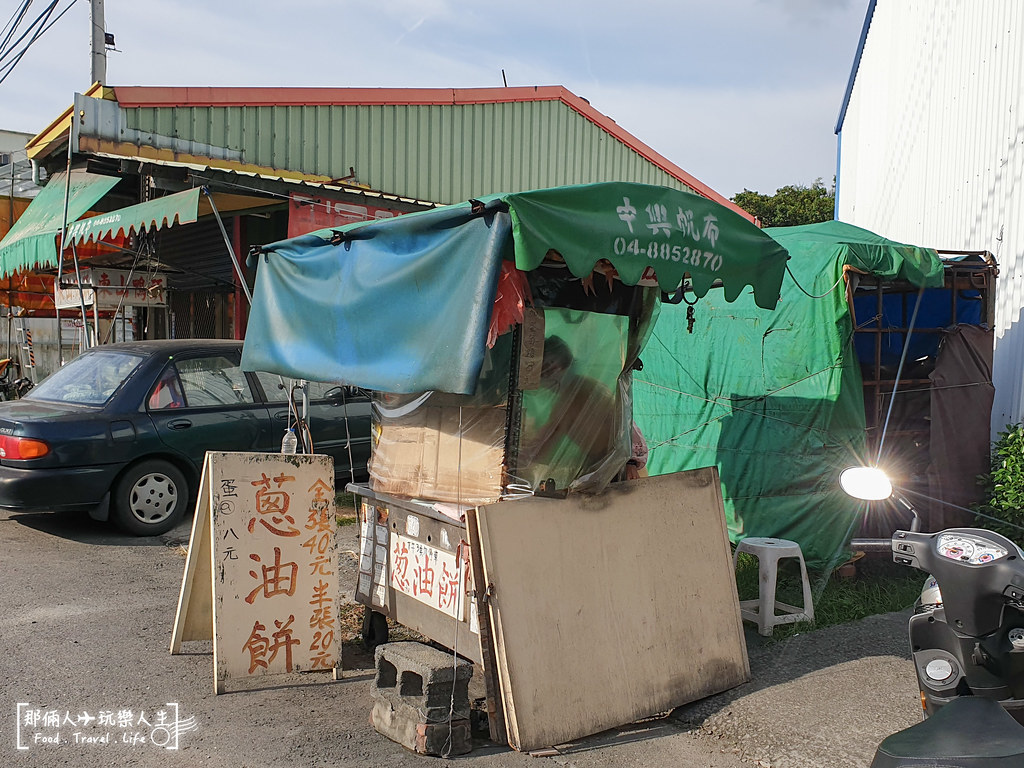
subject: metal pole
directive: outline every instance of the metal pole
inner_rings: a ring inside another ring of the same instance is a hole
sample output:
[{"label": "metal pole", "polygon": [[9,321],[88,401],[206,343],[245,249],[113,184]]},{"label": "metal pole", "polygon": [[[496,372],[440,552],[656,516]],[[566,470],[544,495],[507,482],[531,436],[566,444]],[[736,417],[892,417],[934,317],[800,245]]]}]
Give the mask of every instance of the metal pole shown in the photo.
[{"label": "metal pole", "polygon": [[[83,351],[88,349],[92,346],[88,326],[88,316],[84,299],[84,289],[82,284],[79,260],[77,256],[77,250],[74,240],[71,244],[77,287],[78,287],[80,308],[82,313],[83,333]],[[93,301],[95,305],[95,295]]]},{"label": "metal pole", "polygon": [[57,320],[58,354],[58,366],[63,365],[62,335],[60,325],[60,314],[56,299],[61,290],[63,257],[64,251],[69,203],[72,154],[72,135],[69,133],[66,173],[66,180],[61,233],[57,264],[58,268],[55,285],[55,304]]},{"label": "metal pole", "polygon": [[241,285],[250,306],[252,305],[252,296],[247,284],[229,237],[218,210],[215,204],[211,193],[208,187],[203,187],[203,191],[210,203],[212,211],[217,221],[230,257],[237,275],[238,275]]},{"label": "metal pole", "polygon": [[12,152],[10,156],[11,160],[11,184],[9,194],[9,208],[8,231],[14,224],[14,191],[16,178],[15,175],[15,166],[14,153]]},{"label": "metal pole", "polygon": [[94,329],[91,346],[97,346],[100,344],[99,335],[99,327],[98,302],[94,290],[93,297],[93,304],[92,302],[93,313]]},{"label": "metal pole", "polygon": [[[67,173],[59,255],[58,262],[57,289],[61,289],[63,255],[66,245],[67,224],[70,192],[71,166],[73,152],[71,136],[69,136],[67,163]],[[79,295],[83,326],[83,349],[89,349],[88,319],[85,305],[78,258],[74,242],[72,242],[72,255]],[[62,350],[60,344],[60,332],[58,327],[58,357],[62,357]]]},{"label": "metal pole", "polygon": [[[7,335],[7,357],[11,358],[12,334],[12,319],[11,296],[13,285],[13,276],[8,273],[7,316],[8,320]],[[9,200],[9,208],[8,231],[14,224],[14,191],[16,178],[15,175],[15,162],[13,152],[11,155],[11,172]]]},{"label": "metal pole", "polygon": [[91,0],[90,22],[91,36],[91,83],[106,84],[106,62],[104,0]]},{"label": "metal pole", "polygon": [[[206,195],[210,203],[212,211],[217,221],[237,276],[250,306],[252,305],[252,297],[233,247],[211,193],[208,187],[203,187],[203,191]],[[301,400],[301,416],[304,422],[307,420],[309,400],[308,393],[308,383],[304,379],[300,381],[302,395]],[[289,391],[289,400],[292,400],[292,395]]]},{"label": "metal pole", "polygon": [[[124,309],[128,291],[127,287],[120,297],[107,332],[104,337],[102,342],[98,341],[98,345],[108,343],[113,336],[113,341],[117,343],[116,330],[116,326],[118,315],[122,316],[122,342],[124,339]],[[140,251],[133,260],[126,282],[126,286],[130,286],[139,255],[141,255],[141,245]],[[98,306],[98,298],[94,292],[94,313]],[[96,322],[98,340],[98,326],[99,320],[97,315]]]},{"label": "metal pole", "polygon": [[883,426],[876,457],[876,466],[881,459],[887,430],[892,412],[896,394],[906,358],[911,338],[917,318],[918,312],[925,288],[923,282],[919,289],[916,302],[904,341],[902,352],[892,389],[888,408]]}]

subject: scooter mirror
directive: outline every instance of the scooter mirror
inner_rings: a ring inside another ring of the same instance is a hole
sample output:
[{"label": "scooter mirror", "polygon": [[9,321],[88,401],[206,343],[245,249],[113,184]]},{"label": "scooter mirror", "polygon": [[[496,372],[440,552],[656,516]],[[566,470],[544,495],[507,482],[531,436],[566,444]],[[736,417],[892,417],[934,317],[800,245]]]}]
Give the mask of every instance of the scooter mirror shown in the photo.
[{"label": "scooter mirror", "polygon": [[845,469],[840,476],[840,485],[847,494],[854,498],[871,501],[887,499],[892,495],[893,490],[890,480],[882,470],[875,467],[866,467],[860,466]]}]

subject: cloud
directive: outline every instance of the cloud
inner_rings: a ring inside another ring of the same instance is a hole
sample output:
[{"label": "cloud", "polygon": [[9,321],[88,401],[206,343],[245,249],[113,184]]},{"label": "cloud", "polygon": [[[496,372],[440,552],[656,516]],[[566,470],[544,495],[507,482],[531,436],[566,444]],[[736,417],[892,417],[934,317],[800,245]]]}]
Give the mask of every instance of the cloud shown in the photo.
[{"label": "cloud", "polygon": [[866,9],[866,3],[849,0],[758,0],[760,4],[769,8],[778,8],[791,17],[806,23],[819,24],[838,14],[845,14],[853,10],[863,14]]},{"label": "cloud", "polygon": [[[745,188],[768,193],[788,184],[809,185],[819,178],[829,184],[835,172],[836,142],[833,127],[841,96],[829,88],[812,87],[804,89],[779,89],[768,92],[755,89],[706,90],[689,88],[638,90],[600,89],[591,100],[596,109],[612,116],[623,128],[703,182],[729,198]],[[836,105],[832,114],[823,111],[819,105],[831,101]]]},{"label": "cloud", "polygon": [[[343,87],[500,87],[504,70],[509,85],[564,85],[664,155],[726,195],[746,186],[764,191],[789,183],[806,183],[833,174],[835,139],[831,133],[853,58],[867,0],[645,0],[639,4],[597,0],[522,0],[516,3],[467,3],[454,0],[309,0],[286,7],[264,0],[248,0],[244,5],[203,0],[105,0],[106,22],[121,52],[108,55],[108,82],[127,85],[300,86]],[[2,128],[37,132],[71,104],[73,93],[88,88],[87,4],[79,4],[31,51],[0,90],[4,105]]]}]

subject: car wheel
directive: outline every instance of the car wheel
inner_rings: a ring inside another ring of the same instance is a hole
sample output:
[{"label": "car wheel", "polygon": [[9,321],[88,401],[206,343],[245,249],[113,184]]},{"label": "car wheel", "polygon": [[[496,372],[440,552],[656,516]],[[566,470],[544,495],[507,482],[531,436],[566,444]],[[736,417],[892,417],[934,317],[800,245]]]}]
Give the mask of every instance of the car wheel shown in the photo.
[{"label": "car wheel", "polygon": [[143,536],[159,535],[168,531],[182,520],[188,501],[188,485],[184,474],[172,464],[162,460],[151,459],[143,461],[128,469],[115,485],[113,518],[120,527],[130,533]]}]

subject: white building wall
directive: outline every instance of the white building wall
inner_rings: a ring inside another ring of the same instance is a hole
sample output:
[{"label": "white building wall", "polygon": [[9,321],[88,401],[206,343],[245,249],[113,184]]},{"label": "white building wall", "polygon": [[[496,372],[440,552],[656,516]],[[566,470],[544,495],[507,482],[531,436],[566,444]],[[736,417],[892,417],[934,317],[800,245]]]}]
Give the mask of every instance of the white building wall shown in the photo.
[{"label": "white building wall", "polygon": [[0,197],[5,199],[11,196],[22,198],[32,198],[42,189],[32,181],[32,171],[25,147],[33,135],[28,133],[16,132],[0,129]]},{"label": "white building wall", "polygon": [[837,199],[837,218],[896,240],[948,250],[991,250],[1001,266],[997,283],[994,430],[1024,419],[1024,42],[1024,2],[1020,0],[877,0],[840,130]]}]

